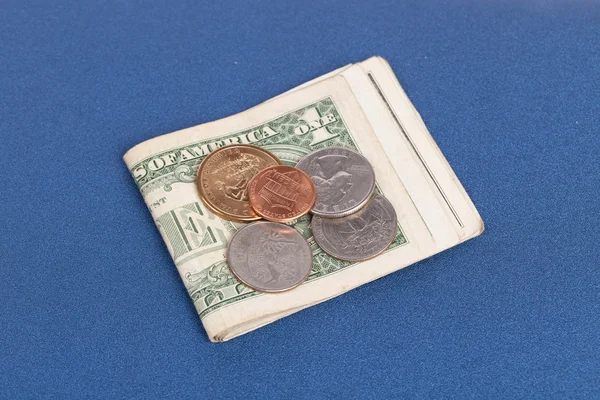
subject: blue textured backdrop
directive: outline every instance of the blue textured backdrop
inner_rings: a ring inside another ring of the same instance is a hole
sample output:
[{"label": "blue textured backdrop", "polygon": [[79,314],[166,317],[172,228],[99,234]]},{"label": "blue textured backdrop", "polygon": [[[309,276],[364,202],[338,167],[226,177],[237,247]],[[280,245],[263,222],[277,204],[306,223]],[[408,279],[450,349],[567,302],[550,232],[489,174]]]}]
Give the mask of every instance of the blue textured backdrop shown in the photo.
[{"label": "blue textured backdrop", "polygon": [[[0,5],[0,158],[2,162],[0,245],[0,398],[112,398],[191,397],[378,398],[401,397],[442,398],[583,398],[600,397],[600,207],[598,199],[600,188],[600,7],[592,2],[412,2],[218,2],[200,5],[197,1],[51,1],[3,1]],[[225,344],[210,344],[151,218],[120,157],[129,147],[153,136],[234,114],[332,69],[376,54],[385,56],[483,216],[487,230],[481,237],[406,269]]]}]

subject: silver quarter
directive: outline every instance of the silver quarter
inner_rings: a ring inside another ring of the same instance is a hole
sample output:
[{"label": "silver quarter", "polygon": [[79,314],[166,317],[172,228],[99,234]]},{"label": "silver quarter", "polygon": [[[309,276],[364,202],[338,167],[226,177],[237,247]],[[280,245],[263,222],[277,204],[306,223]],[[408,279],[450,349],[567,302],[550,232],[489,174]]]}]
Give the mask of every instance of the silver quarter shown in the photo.
[{"label": "silver quarter", "polygon": [[375,175],[371,165],[364,156],[350,149],[341,147],[326,147],[308,154],[297,163],[296,167],[307,173],[315,184],[317,191],[316,201],[311,211],[315,215],[328,218],[339,218],[354,213],[364,206],[374,192],[375,184]]},{"label": "silver quarter", "polygon": [[233,274],[244,284],[258,291],[269,293],[281,292],[294,288],[306,280],[311,270],[313,257],[309,244],[303,236],[292,227],[278,223],[263,221],[259,221],[246,226],[238,231],[232,238],[229,244],[227,255],[228,264]]},{"label": "silver quarter", "polygon": [[315,241],[327,254],[339,259],[349,261],[362,261],[372,258],[386,250],[392,242],[397,232],[397,216],[391,203],[383,196],[375,194],[372,198],[362,209],[355,213],[341,218],[324,218],[313,215],[311,227]]}]

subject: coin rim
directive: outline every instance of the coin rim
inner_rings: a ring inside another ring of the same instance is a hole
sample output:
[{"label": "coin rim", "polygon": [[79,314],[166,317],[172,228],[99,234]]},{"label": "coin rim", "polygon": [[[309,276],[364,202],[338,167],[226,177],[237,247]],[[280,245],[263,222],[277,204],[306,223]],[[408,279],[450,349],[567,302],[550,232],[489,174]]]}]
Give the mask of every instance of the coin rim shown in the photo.
[{"label": "coin rim", "polygon": [[[396,211],[394,206],[384,195],[379,195],[383,198],[390,204],[394,213],[394,224],[395,228],[394,233],[389,241],[382,250],[371,256],[363,258],[350,258],[340,257],[335,255],[328,251],[319,243],[319,239],[317,237],[314,233],[315,232],[314,228],[315,220],[321,219],[326,221],[329,220],[336,219],[338,218],[327,218],[314,215],[311,221],[311,230],[316,244],[327,254],[339,260],[351,262],[361,262],[369,260],[374,258],[380,255],[388,249],[393,242],[396,236],[397,232],[398,219]],[[376,198],[374,194],[371,198],[372,199]]]},{"label": "coin rim", "polygon": [[[226,261],[229,269],[236,278],[241,283],[253,290],[261,293],[270,294],[275,294],[289,291],[299,286],[303,283],[306,282],[312,270],[314,260],[314,256],[308,240],[295,228],[285,224],[266,220],[262,220],[245,226],[238,230],[231,238],[228,245],[226,255]],[[230,257],[230,249],[234,239],[240,232],[251,227],[251,226],[257,224],[276,224],[291,229],[302,238],[307,247],[310,257],[310,268],[308,268],[308,273],[296,284],[288,288],[268,291],[266,290],[256,288],[237,275],[234,269],[229,261]]]},{"label": "coin rim", "polygon": [[308,180],[312,186],[313,190],[313,194],[312,199],[310,202],[310,206],[302,214],[296,215],[292,217],[283,219],[273,219],[270,217],[266,216],[257,210],[252,204],[252,196],[249,195],[249,200],[250,206],[254,212],[262,218],[268,221],[278,223],[287,223],[292,222],[311,212],[313,206],[316,201],[316,187],[314,183],[308,174],[302,170],[294,166],[284,165],[275,165],[266,168],[262,170],[251,179],[248,183],[248,189],[250,192],[250,187],[255,179],[258,179],[258,176],[264,173],[268,170],[272,168],[276,168],[282,166],[289,168],[295,169],[305,176]]},{"label": "coin rim", "polygon": [[363,158],[367,163],[371,169],[373,176],[373,182],[371,186],[370,191],[363,201],[351,209],[338,213],[333,214],[331,213],[327,214],[320,211],[315,211],[313,206],[310,212],[314,215],[329,219],[333,219],[340,218],[350,215],[358,211],[364,207],[369,201],[373,196],[375,192],[376,184],[376,178],[374,169],[372,165],[368,159],[362,154],[350,148],[341,146],[329,146],[318,149],[306,155],[296,162],[296,166],[309,157],[316,153],[323,151],[327,149],[340,149],[348,151],[353,153]]},{"label": "coin rim", "polygon": [[[251,219],[251,217],[247,217],[247,219],[242,219],[233,217],[230,215],[224,214],[223,212],[216,209],[210,204],[208,203],[201,197],[201,199],[206,208],[215,215],[220,218],[231,222],[240,223],[248,223],[257,221],[263,219],[257,215]],[[251,210],[253,213],[254,211],[252,208]]]},{"label": "coin rim", "polygon": [[256,214],[250,217],[231,214],[218,209],[206,196],[205,189],[203,189],[200,181],[203,170],[205,166],[205,162],[210,159],[213,155],[225,149],[235,147],[240,147],[253,148],[263,152],[270,156],[279,164],[276,165],[284,165],[277,156],[265,149],[259,146],[250,144],[230,144],[221,147],[208,154],[202,161],[199,166],[196,179],[196,186],[201,200],[206,207],[212,212],[219,217],[234,222],[250,222],[259,220],[263,217],[259,216],[251,206],[250,210]]}]

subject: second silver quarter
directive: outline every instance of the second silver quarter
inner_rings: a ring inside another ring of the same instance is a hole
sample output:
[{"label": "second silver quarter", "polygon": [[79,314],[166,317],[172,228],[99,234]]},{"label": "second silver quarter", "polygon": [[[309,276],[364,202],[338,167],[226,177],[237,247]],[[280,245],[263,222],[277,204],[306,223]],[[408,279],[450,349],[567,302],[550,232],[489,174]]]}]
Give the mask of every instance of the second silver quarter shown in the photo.
[{"label": "second silver quarter", "polygon": [[306,280],[312,268],[312,252],[306,239],[296,230],[289,226],[278,223],[263,221],[259,221],[251,224],[239,230],[231,239],[227,253],[227,261],[232,272],[242,283],[258,291],[269,293],[281,292],[294,288]]},{"label": "second silver quarter", "polygon": [[376,194],[360,211],[342,218],[331,219],[313,216],[311,225],[315,241],[328,254],[339,259],[349,261],[362,261],[372,258],[386,250],[392,242],[397,232],[397,217],[392,204],[383,196]]}]

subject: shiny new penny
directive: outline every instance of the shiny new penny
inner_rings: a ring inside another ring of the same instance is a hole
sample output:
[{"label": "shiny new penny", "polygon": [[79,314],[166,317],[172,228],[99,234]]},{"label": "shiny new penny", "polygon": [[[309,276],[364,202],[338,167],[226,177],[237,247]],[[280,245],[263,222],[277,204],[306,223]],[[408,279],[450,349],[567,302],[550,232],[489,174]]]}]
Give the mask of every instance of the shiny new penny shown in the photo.
[{"label": "shiny new penny", "polygon": [[249,183],[248,190],[250,204],[254,211],[263,218],[275,222],[291,222],[308,213],[314,204],[316,197],[316,187],[308,175],[299,169],[289,166],[279,165],[267,168],[258,173]]},{"label": "shiny new penny", "polygon": [[383,196],[375,194],[363,208],[357,212],[341,218],[325,218],[313,215],[311,227],[315,241],[326,253],[336,258],[348,261],[362,261],[372,258],[386,250],[392,242],[397,232],[397,217],[393,205]]},{"label": "shiny new penny", "polygon": [[294,228],[282,224],[264,221],[260,221],[248,225],[239,230],[231,239],[227,252],[227,262],[233,274],[244,284],[258,291],[272,293],[286,291],[299,285],[307,279],[312,267],[312,251],[306,239]]},{"label": "shiny new penny", "polygon": [[208,209],[222,218],[238,222],[253,221],[261,218],[250,207],[247,187],[250,180],[260,171],[270,166],[281,164],[280,160],[273,154],[259,147],[251,145],[239,145],[235,144],[222,147],[212,152],[204,159],[199,168],[197,182],[200,197]]}]

